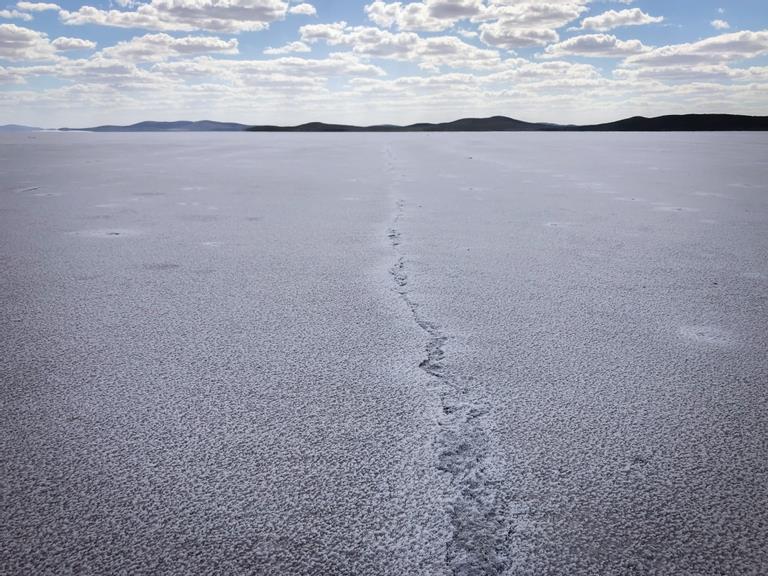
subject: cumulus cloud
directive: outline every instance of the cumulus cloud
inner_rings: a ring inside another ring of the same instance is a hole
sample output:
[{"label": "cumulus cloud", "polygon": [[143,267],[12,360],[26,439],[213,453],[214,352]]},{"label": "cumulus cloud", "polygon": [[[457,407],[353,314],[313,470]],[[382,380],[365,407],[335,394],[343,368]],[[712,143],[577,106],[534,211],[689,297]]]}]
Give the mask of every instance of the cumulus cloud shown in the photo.
[{"label": "cumulus cloud", "polygon": [[623,57],[644,52],[650,49],[637,40],[622,41],[613,35],[601,34],[590,34],[577,36],[547,47],[543,56],[548,57],[559,57],[571,55],[594,57]]},{"label": "cumulus cloud", "polygon": [[436,18],[451,19],[457,19],[466,18],[477,15],[483,8],[483,4],[482,0],[426,0],[425,3],[431,15]]},{"label": "cumulus cloud", "polygon": [[388,2],[377,0],[365,6],[365,10],[370,20],[378,25],[386,28],[395,27],[400,30],[429,31],[442,31],[452,27],[457,21],[479,16],[486,7],[483,0],[425,0],[421,2]]},{"label": "cumulus cloud", "polygon": [[[363,60],[347,53],[319,59],[288,57],[271,60],[242,60],[204,57],[155,63],[146,71],[130,63],[101,58],[63,62],[55,65],[24,67],[37,74],[57,73],[76,84],[51,89],[0,91],[0,111],[37,107],[50,117],[50,111],[82,107],[87,116],[95,109],[111,111],[108,121],[122,121],[126,110],[134,110],[131,122],[149,115],[153,109],[168,115],[183,109],[189,115],[210,114],[213,109],[248,118],[258,101],[259,122],[294,123],[318,119],[364,123],[418,121],[472,115],[510,114],[524,119],[586,122],[583,111],[593,109],[599,101],[600,114],[613,117],[656,111],[660,113],[706,111],[715,97],[725,111],[730,106],[741,113],[759,113],[768,94],[765,71],[756,69],[736,87],[715,83],[716,75],[689,83],[667,84],[653,78],[605,77],[593,66],[560,61],[531,62],[521,58],[508,59],[490,73],[451,72],[438,74],[389,77]],[[332,90],[327,81],[329,77],[352,78]],[[0,79],[17,75],[0,69]],[[371,115],[371,110],[381,110],[382,116]],[[344,116],[334,116],[342,106]],[[74,124],[71,113],[65,123]]]},{"label": "cumulus cloud", "polygon": [[[524,59],[515,59],[505,62],[500,71],[482,75],[471,73],[450,73],[426,76],[409,76],[392,79],[357,79],[352,82],[352,95],[372,105],[405,107],[415,110],[418,120],[424,120],[425,111],[444,110],[444,115],[461,115],[502,113],[506,110],[513,110],[516,117],[530,118],[537,116],[552,117],[552,107],[559,102],[583,102],[587,94],[599,91],[609,91],[616,83],[601,77],[598,70],[588,65],[563,62],[530,62]],[[543,109],[549,110],[545,116]]]},{"label": "cumulus cloud", "polygon": [[652,16],[637,8],[616,11],[610,10],[598,15],[586,18],[581,23],[581,29],[591,29],[599,31],[607,31],[619,27],[625,26],[642,25],[661,22],[665,19],[661,16]]},{"label": "cumulus cloud", "polygon": [[32,15],[16,10],[12,10],[4,9],[0,11],[0,18],[9,19],[16,19],[24,21],[30,21],[33,19]]},{"label": "cumulus cloud", "polygon": [[768,80],[768,67],[733,68],[722,64],[715,65],[642,67],[629,69],[620,69],[615,71],[614,76],[617,78],[634,81],[645,81],[652,80],[666,83],[735,82],[754,82]]},{"label": "cumulus cloud", "polygon": [[436,70],[444,66],[455,68],[466,68],[479,69],[496,67],[501,61],[499,54],[494,50],[481,49],[466,43],[454,36],[442,36],[422,39],[413,54],[413,59],[417,60],[422,68]]},{"label": "cumulus cloud", "polygon": [[73,12],[62,10],[59,14],[63,23],[73,25],[94,24],[127,28],[140,28],[163,31],[183,31],[202,30],[235,33],[246,31],[259,31],[267,28],[271,22],[283,19],[288,12],[288,3],[283,0],[151,0],[151,2],[137,5],[134,10],[127,11],[113,10],[104,10],[90,6],[83,6]]},{"label": "cumulus cloud", "polygon": [[351,47],[353,53],[370,57],[416,61],[421,66],[428,69],[435,69],[441,66],[481,68],[493,66],[501,62],[497,51],[481,49],[466,43],[454,36],[440,36],[424,38],[413,32],[392,32],[374,27],[358,26],[352,27],[343,22],[327,24],[307,25],[300,28],[301,40],[308,43],[322,41],[330,45],[345,45]]},{"label": "cumulus cloud", "polygon": [[0,65],[0,84],[20,84],[24,82],[23,76],[13,69],[6,68]]},{"label": "cumulus cloud", "polygon": [[345,31],[348,27],[347,21],[339,21],[341,22],[318,24],[304,25],[299,29],[302,40],[312,43],[319,41],[324,41],[330,44],[341,44]]},{"label": "cumulus cloud", "polygon": [[51,42],[51,43],[56,50],[62,51],[73,50],[92,49],[96,47],[96,42],[87,39],[67,37],[58,37]]},{"label": "cumulus cloud", "polygon": [[411,31],[442,31],[448,29],[456,22],[458,18],[437,17],[431,12],[429,4],[421,2],[414,2],[406,4],[399,2],[388,3],[378,0],[365,6],[365,11],[371,21],[380,26],[386,28],[395,27],[400,30]]},{"label": "cumulus cloud", "polygon": [[552,81],[566,81],[570,84],[577,80],[587,79],[591,81],[603,80],[601,73],[592,64],[574,63],[562,60],[558,61],[532,62],[525,59],[518,59],[510,66],[510,70],[491,75],[491,78],[513,78],[517,81],[531,82]]},{"label": "cumulus cloud", "polygon": [[264,54],[271,55],[281,55],[291,53],[305,53],[311,51],[311,47],[304,42],[299,41],[295,41],[278,48],[269,47],[263,51]]},{"label": "cumulus cloud", "polygon": [[485,44],[501,48],[512,49],[534,46],[541,46],[559,41],[559,36],[555,30],[547,29],[532,29],[520,28],[508,25],[503,21],[500,22],[485,24],[481,25],[480,34],[480,38]]},{"label": "cumulus cloud", "polygon": [[490,4],[476,20],[484,22],[479,26],[481,40],[488,45],[501,48],[514,49],[532,46],[541,46],[559,41],[558,29],[578,18],[587,9],[583,2],[568,1],[535,3],[525,2],[505,2],[497,1]]},{"label": "cumulus cloud", "polygon": [[476,22],[505,20],[505,27],[513,25],[530,29],[557,28],[579,17],[586,9],[587,0],[552,0],[541,2],[510,0],[490,0],[486,3],[482,0],[425,0],[421,2],[386,2],[382,0],[377,0],[364,7],[369,19],[379,26],[386,28],[394,27],[400,30],[411,31],[442,31],[451,28],[459,21],[468,20]]},{"label": "cumulus cloud", "polygon": [[[332,54],[326,58],[310,59],[291,56],[264,60],[247,60],[198,56],[148,63],[139,58],[130,61],[119,54],[102,51],[89,58],[75,59],[60,58],[56,62],[27,66],[2,72],[8,82],[20,77],[45,76],[72,82],[89,93],[103,89],[118,90],[121,97],[135,93],[144,103],[145,107],[159,98],[167,99],[166,108],[187,109],[191,105],[202,105],[206,110],[219,98],[230,98],[244,101],[256,95],[272,95],[283,105],[299,92],[306,101],[328,93],[328,80],[332,77],[373,77],[385,75],[379,67],[369,64],[350,54]],[[108,108],[117,102],[113,99],[99,104]],[[185,102],[183,97],[194,94],[194,102]],[[44,90],[47,95],[61,93]]]},{"label": "cumulus cloud", "polygon": [[55,11],[60,10],[60,6],[56,4],[52,3],[32,2],[25,1],[17,2],[16,7],[22,10],[30,12]]},{"label": "cumulus cloud", "polygon": [[90,58],[74,59],[62,58],[53,63],[28,67],[23,72],[29,76],[54,76],[60,79],[69,80],[85,84],[94,84],[123,89],[161,90],[171,83],[169,79],[142,68],[132,62],[104,57],[100,52]]},{"label": "cumulus cloud", "polygon": [[712,21],[710,23],[712,27],[718,30],[723,30],[728,29],[730,28],[730,24],[726,21],[721,19],[717,19]]},{"label": "cumulus cloud", "polygon": [[313,16],[317,14],[316,8],[312,5],[308,3],[301,3],[291,7],[288,11],[290,14],[297,15],[302,15]]},{"label": "cumulus cloud", "polygon": [[586,1],[564,0],[560,1],[554,0],[539,2],[534,2],[510,0],[497,0],[492,2],[474,19],[478,21],[501,20],[509,25],[513,24],[522,27],[540,29],[556,29],[566,25],[579,17],[587,10]]},{"label": "cumulus cloud", "polygon": [[284,82],[291,78],[298,82],[307,77],[319,78],[323,79],[335,76],[385,76],[384,71],[377,66],[363,62],[353,55],[336,53],[321,59],[313,59],[290,56],[272,59],[258,60],[215,59],[208,57],[199,57],[192,59],[160,63],[154,65],[153,70],[179,77],[220,77],[235,81],[243,81],[257,79],[264,79],[271,76]]},{"label": "cumulus cloud", "polygon": [[217,37],[205,36],[188,36],[176,38],[164,33],[157,33],[135,37],[128,41],[123,41],[102,51],[102,55],[107,58],[137,62],[142,61],[161,61],[176,57],[213,53],[222,54],[238,54],[238,39],[225,40]]},{"label": "cumulus cloud", "polygon": [[0,59],[15,60],[34,60],[49,59],[55,56],[55,49],[50,43],[46,35],[37,31],[11,24],[0,24]]},{"label": "cumulus cloud", "polygon": [[723,63],[731,61],[744,60],[757,57],[768,53],[768,31],[742,31],[715,36],[695,42],[664,46],[627,58],[624,64],[631,65],[658,66],[674,66]]}]

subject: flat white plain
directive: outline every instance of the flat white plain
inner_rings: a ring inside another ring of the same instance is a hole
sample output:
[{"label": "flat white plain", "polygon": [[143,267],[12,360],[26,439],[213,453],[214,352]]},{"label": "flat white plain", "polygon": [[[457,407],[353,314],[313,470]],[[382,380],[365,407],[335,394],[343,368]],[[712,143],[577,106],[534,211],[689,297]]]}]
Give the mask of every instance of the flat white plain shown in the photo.
[{"label": "flat white plain", "polygon": [[755,574],[768,565],[768,394],[768,233],[768,139],[752,134],[45,134],[0,137],[0,278],[3,499],[2,571],[117,573],[402,574]]}]

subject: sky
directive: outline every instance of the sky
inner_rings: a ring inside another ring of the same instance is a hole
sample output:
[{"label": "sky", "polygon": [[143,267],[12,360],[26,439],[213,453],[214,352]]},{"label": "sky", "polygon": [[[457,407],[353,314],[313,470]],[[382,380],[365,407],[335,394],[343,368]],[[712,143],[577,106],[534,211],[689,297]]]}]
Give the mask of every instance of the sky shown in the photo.
[{"label": "sky", "polygon": [[734,113],[768,115],[768,1],[764,0],[432,0],[393,2],[386,0],[102,0],[43,2],[22,0],[0,5],[0,124],[17,123],[51,128],[133,123],[144,120],[213,120],[286,125],[317,121],[363,124],[444,121],[471,116],[505,115],[523,120],[584,124],[632,116],[683,113]]}]

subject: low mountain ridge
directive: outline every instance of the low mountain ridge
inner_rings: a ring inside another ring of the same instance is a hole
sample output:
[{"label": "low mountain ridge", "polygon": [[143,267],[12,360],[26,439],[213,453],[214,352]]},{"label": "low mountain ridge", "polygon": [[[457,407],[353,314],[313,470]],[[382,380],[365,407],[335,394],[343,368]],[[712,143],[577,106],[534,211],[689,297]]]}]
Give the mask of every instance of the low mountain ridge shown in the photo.
[{"label": "low mountain ridge", "polygon": [[0,125],[0,132],[30,132],[41,131],[44,129],[37,127],[33,127],[24,125],[12,124],[8,124],[4,125]]},{"label": "low mountain ridge", "polygon": [[249,127],[244,124],[204,120],[200,121],[177,121],[171,122],[149,121],[145,121],[126,126],[108,125],[86,128],[61,128],[62,131],[81,131],[104,132],[172,132],[176,131],[191,132],[213,132],[236,131],[243,131]]},{"label": "low mountain ridge", "polygon": [[689,114],[685,115],[669,115],[652,118],[637,116],[609,123],[577,127],[581,131],[761,131],[768,130],[768,116],[750,116],[726,114]]},{"label": "low mountain ridge", "polygon": [[88,128],[61,128],[66,131],[117,132],[226,132],[239,131],[262,132],[524,132],[569,132],[624,131],[650,132],[661,131],[768,131],[768,116],[755,116],[724,114],[688,114],[684,115],[669,115],[651,118],[637,116],[607,123],[588,125],[563,125],[541,122],[527,122],[504,116],[494,116],[486,118],[465,118],[443,123],[419,123],[403,126],[387,124],[383,125],[361,126],[313,122],[292,126],[260,125],[251,126],[239,123],[208,121],[184,121],[168,122],[146,121],[126,126],[107,125]]},{"label": "low mountain ridge", "polygon": [[589,125],[563,125],[541,122],[531,123],[503,116],[495,116],[487,118],[464,118],[450,122],[440,123],[418,123],[405,126],[389,125],[379,125],[364,127],[316,122],[290,127],[268,126],[250,126],[247,131],[272,132],[458,132],[513,132],[577,132],[600,131],[636,131],[640,132],[663,131],[768,131],[768,116],[755,116],[720,114],[689,114],[687,115],[670,115],[652,118],[638,116],[608,123]]}]

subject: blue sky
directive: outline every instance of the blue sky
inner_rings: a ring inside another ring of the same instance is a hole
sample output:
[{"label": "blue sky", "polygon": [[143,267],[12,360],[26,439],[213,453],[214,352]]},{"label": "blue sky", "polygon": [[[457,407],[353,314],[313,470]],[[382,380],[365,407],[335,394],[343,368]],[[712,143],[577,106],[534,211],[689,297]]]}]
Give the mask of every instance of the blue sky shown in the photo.
[{"label": "blue sky", "polygon": [[315,120],[364,124],[451,120],[459,117],[502,114],[526,120],[588,123],[628,116],[689,112],[721,112],[768,114],[768,1],[555,0],[425,0],[414,2],[312,0],[133,0],[37,2],[24,0],[0,5],[0,123],[22,123],[52,127],[134,122],[142,120],[207,119],[289,124]]}]

